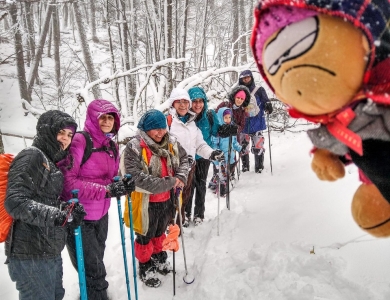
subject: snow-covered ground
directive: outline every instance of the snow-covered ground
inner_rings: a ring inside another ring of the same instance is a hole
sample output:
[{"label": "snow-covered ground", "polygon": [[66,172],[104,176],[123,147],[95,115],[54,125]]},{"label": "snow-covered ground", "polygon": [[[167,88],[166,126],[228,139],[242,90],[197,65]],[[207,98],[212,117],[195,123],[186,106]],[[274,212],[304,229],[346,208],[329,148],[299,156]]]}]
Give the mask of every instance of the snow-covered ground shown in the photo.
[{"label": "snow-covered ground", "polygon": [[[198,299],[223,300],[252,299],[273,300],[290,299],[369,300],[390,299],[390,239],[375,239],[358,228],[350,214],[351,198],[358,185],[357,172],[353,166],[348,167],[346,177],[338,182],[330,183],[318,181],[310,169],[310,142],[304,132],[271,133],[273,174],[271,174],[268,150],[266,154],[264,173],[256,175],[253,171],[242,174],[236,187],[231,193],[231,210],[226,210],[225,199],[221,199],[219,219],[217,213],[218,199],[209,191],[206,197],[206,219],[202,225],[185,229],[184,236],[188,273],[196,278],[192,284],[186,284],[182,279],[185,274],[182,248],[176,254],[176,296],[173,298],[173,280],[172,273],[162,278],[163,284],[157,289],[144,287],[138,279],[138,299]],[[108,290],[111,299],[122,300],[127,298],[117,207],[114,199],[110,210],[109,233],[105,257],[110,286]],[[64,266],[64,284],[66,291],[65,299],[78,299],[78,276],[70,263],[66,248],[63,252]],[[19,298],[14,283],[10,281],[6,265],[0,263],[0,299],[6,300]],[[5,128],[5,122],[19,118],[18,122],[7,128],[25,130],[34,125],[34,120],[29,117],[16,117],[16,113],[3,108],[1,112],[1,128]],[[126,246],[132,299],[135,299],[132,274],[130,232],[126,227]],[[23,146],[6,137],[6,151],[13,152]],[[0,244],[0,262],[5,261],[4,244]],[[219,220],[219,236],[216,231]],[[7,82],[1,82],[0,86],[4,87]],[[251,169],[255,168],[251,160]],[[169,258],[172,262],[172,253]]]}]

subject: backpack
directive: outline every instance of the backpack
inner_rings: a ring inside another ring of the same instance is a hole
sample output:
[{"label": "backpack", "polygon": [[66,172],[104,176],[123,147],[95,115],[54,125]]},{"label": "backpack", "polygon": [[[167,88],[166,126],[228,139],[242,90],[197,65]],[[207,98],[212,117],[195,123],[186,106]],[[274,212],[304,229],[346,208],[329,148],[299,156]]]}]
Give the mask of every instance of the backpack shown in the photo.
[{"label": "backpack", "polygon": [[[4,204],[6,197],[6,191],[8,180],[8,174],[11,164],[15,157],[11,154],[0,154],[0,243],[4,242],[7,238],[10,229],[13,223],[13,219],[7,212],[5,208]],[[45,162],[42,164],[45,168],[42,183],[41,181],[40,187],[44,187],[47,181],[47,176],[50,171],[49,163],[47,158],[41,150],[33,146],[28,148],[34,148],[38,150],[43,155]]]},{"label": "backpack", "polygon": [[[212,116],[211,110],[207,110],[207,113],[206,114],[211,128],[212,128],[214,124],[213,115]],[[166,117],[167,121],[167,124],[170,129],[172,122],[172,115],[168,114]]]},{"label": "backpack", "polygon": [[109,141],[110,145],[109,147],[105,146],[98,148],[94,148],[92,139],[89,133],[85,131],[79,131],[76,133],[79,133],[83,135],[86,141],[86,148],[85,146],[83,157],[81,162],[80,167],[87,161],[94,152],[105,152],[112,157],[111,153],[108,151],[111,150],[114,154],[115,159],[117,158],[118,154],[115,144],[112,140]]},{"label": "backpack", "polygon": [[246,117],[253,117],[257,115],[260,111],[260,109],[257,103],[255,95],[258,90],[261,87],[256,86],[253,90],[250,95],[250,102],[246,108],[245,106],[245,113]]}]

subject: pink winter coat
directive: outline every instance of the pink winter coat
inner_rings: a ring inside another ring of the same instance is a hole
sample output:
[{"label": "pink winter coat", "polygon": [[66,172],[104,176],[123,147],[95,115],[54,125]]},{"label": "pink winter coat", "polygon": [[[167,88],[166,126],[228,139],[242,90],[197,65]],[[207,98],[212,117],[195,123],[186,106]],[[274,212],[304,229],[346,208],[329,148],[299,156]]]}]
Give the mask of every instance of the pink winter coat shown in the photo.
[{"label": "pink winter coat", "polygon": [[[113,151],[92,153],[89,159],[80,167],[86,145],[86,140],[82,134],[76,133],[72,141],[70,149],[70,159],[62,162],[59,165],[64,175],[64,187],[62,196],[65,201],[72,197],[71,190],[75,189],[79,189],[78,197],[80,202],[84,207],[87,213],[85,220],[99,220],[107,213],[111,202],[111,198],[105,198],[106,191],[106,187],[118,173],[119,165],[119,152],[116,144],[118,156],[115,158]],[[88,132],[92,138],[94,148],[100,148],[104,146],[110,147],[109,139],[101,130],[99,126],[98,119],[102,114],[114,113],[115,119],[114,129],[117,134],[120,127],[120,119],[118,111],[113,104],[105,100],[93,100],[88,107],[84,130]]]}]

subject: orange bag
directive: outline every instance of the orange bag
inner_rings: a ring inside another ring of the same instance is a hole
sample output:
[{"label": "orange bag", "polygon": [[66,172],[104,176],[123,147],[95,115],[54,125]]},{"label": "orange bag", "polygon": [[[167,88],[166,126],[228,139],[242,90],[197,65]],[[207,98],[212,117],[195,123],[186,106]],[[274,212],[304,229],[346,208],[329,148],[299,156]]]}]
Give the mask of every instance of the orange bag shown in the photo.
[{"label": "orange bag", "polygon": [[6,196],[6,191],[8,179],[8,173],[10,165],[14,158],[13,154],[1,154],[0,157],[0,242],[4,242],[6,240],[7,236],[12,224],[13,220],[10,216],[5,209],[4,204]]}]

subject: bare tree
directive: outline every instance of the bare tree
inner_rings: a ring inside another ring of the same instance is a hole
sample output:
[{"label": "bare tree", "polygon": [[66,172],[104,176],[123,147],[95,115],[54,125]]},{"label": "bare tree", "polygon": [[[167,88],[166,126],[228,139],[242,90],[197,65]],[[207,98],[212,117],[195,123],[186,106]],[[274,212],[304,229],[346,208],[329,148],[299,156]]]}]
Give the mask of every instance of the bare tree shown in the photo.
[{"label": "bare tree", "polygon": [[91,0],[89,1],[90,5],[90,25],[92,40],[95,42],[99,42],[99,40],[97,36],[96,25],[96,11],[95,0]]},{"label": "bare tree", "polygon": [[60,85],[61,79],[61,72],[60,51],[60,33],[59,22],[58,7],[56,4],[55,7],[53,11],[52,24],[52,29],[53,45],[54,51],[55,73],[55,79],[58,98],[59,100],[61,97]]}]

